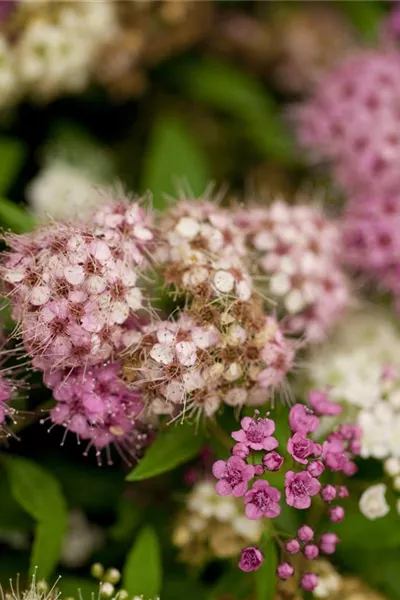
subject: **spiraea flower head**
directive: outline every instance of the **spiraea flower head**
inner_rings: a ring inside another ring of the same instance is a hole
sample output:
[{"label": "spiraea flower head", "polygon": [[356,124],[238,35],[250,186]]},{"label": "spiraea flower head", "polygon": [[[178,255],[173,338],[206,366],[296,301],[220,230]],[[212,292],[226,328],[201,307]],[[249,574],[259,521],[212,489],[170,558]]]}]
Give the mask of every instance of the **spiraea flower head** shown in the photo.
[{"label": "spiraea flower head", "polygon": [[400,54],[395,50],[373,50],[362,52],[347,59],[340,66],[321,81],[313,97],[297,111],[299,141],[311,150],[317,158],[324,157],[333,162],[336,178],[350,191],[355,193],[388,191],[399,184],[400,178],[397,166],[400,158],[400,130],[398,108],[398,101],[400,90]]},{"label": "spiraea flower head", "polygon": [[246,251],[243,233],[234,225],[232,211],[222,208],[210,201],[181,200],[162,219],[161,226],[165,236],[165,244],[160,254],[160,259],[164,266],[163,273],[166,284],[175,289],[178,295],[200,296],[205,300],[217,299],[220,303],[230,303],[235,300],[246,301],[250,299],[252,291],[252,282],[246,264]]},{"label": "spiraea flower head", "polygon": [[5,240],[9,248],[2,258],[1,273],[24,346],[35,367],[43,370],[71,368],[95,364],[110,359],[121,346],[124,326],[129,317],[135,316],[144,304],[138,280],[141,273],[148,264],[148,250],[154,242],[154,236],[143,211],[138,203],[129,204],[124,201],[115,201],[103,206],[96,214],[94,220],[82,225],[53,223],[32,233],[18,236],[6,233]]},{"label": "spiraea flower head", "polygon": [[168,321],[150,325],[128,335],[130,346],[124,359],[125,375],[126,379],[142,390],[144,400],[150,413],[161,414],[188,414],[204,412],[207,417],[213,415],[223,402],[231,406],[264,403],[271,395],[272,391],[281,385],[294,360],[294,348],[290,341],[284,337],[273,317],[257,316],[257,306],[253,305],[254,312],[239,313],[236,320],[231,315],[225,324],[223,313],[211,311],[211,321],[202,320],[194,310],[181,314],[176,322]]},{"label": "spiraea flower head", "polygon": [[110,462],[110,445],[115,446],[121,456],[129,462],[139,457],[143,448],[149,440],[144,426],[140,419],[143,408],[143,404],[140,392],[129,388],[119,377],[120,365],[116,363],[92,367],[73,369],[68,372],[58,371],[45,372],[44,382],[52,391],[57,404],[50,412],[50,420],[55,425],[62,425],[67,432],[74,433],[79,440],[88,440],[85,455],[92,446],[100,459],[102,450],[106,450],[107,457]]},{"label": "spiraea flower head", "polygon": [[277,301],[279,307],[287,317],[288,328],[293,332],[303,334],[310,341],[320,341],[332,327],[336,325],[345,312],[350,302],[349,286],[340,264],[339,230],[334,222],[328,220],[319,208],[307,205],[290,205],[280,199],[268,207],[237,211],[235,219],[236,224],[246,235],[247,243],[257,265],[259,283],[265,295]]},{"label": "spiraea flower head", "polygon": [[373,284],[377,284],[382,291],[389,291],[394,297],[397,310],[400,310],[400,268],[398,230],[400,223],[400,200],[398,188],[396,192],[357,196],[350,201],[342,218],[343,232],[343,260],[358,273],[367,277]]}]

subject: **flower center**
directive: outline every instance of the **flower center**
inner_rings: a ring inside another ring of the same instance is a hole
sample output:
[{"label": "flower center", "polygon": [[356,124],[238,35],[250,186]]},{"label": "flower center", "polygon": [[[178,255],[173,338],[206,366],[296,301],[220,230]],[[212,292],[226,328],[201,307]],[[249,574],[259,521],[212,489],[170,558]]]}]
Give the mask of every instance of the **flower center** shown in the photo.
[{"label": "flower center", "polygon": [[250,442],[255,443],[261,443],[263,440],[265,436],[264,435],[263,429],[261,424],[251,424],[246,433],[247,438]]},{"label": "flower center", "polygon": [[307,492],[307,488],[303,481],[296,481],[292,484],[291,488],[294,495],[298,497],[304,497],[308,495]]},{"label": "flower center", "polygon": [[268,494],[267,495],[264,491],[260,490],[255,495],[253,499],[253,503],[257,506],[257,508],[263,512],[267,511],[271,507],[272,501]]},{"label": "flower center", "polygon": [[233,487],[239,484],[242,480],[242,476],[241,471],[233,468],[228,468],[225,478],[229,484]]}]

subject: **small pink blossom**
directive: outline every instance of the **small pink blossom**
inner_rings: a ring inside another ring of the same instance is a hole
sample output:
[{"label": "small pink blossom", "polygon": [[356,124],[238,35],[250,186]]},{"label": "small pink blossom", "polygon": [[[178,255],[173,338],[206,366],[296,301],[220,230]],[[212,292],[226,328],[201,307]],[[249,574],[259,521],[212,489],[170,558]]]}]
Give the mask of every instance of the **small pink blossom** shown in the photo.
[{"label": "small pink blossom", "polygon": [[342,506],[336,506],[332,508],[331,508],[329,512],[329,517],[332,523],[337,523],[343,520],[345,516],[345,512]]},{"label": "small pink blossom", "polygon": [[320,543],[320,548],[322,552],[328,555],[335,553],[336,549],[336,545],[340,540],[336,534],[332,533],[326,533],[321,536]]},{"label": "small pink blossom", "polygon": [[276,571],[277,576],[282,580],[286,580],[292,577],[294,570],[292,566],[288,562],[284,562],[280,564],[279,564]]},{"label": "small pink blossom", "polygon": [[216,489],[217,493],[224,496],[232,494],[233,496],[238,497],[242,496],[246,493],[248,486],[248,482],[255,476],[255,468],[251,465],[247,465],[244,460],[236,456],[231,456],[227,461],[219,460],[214,463],[212,469],[213,475],[219,480],[216,485]]},{"label": "small pink blossom", "polygon": [[287,450],[296,461],[302,464],[307,464],[307,458],[315,452],[315,443],[304,435],[302,432],[296,432],[293,437],[289,438],[287,445]]},{"label": "small pink blossom", "polygon": [[301,404],[295,404],[291,409],[289,415],[289,423],[290,427],[293,432],[298,432],[306,434],[315,431],[319,425],[319,421],[318,417],[312,414],[311,411]]},{"label": "small pink blossom", "polygon": [[242,571],[249,572],[257,570],[261,565],[264,559],[262,552],[256,547],[248,547],[242,550],[240,559],[239,563],[239,567]]},{"label": "small pink blossom", "polygon": [[324,472],[325,468],[323,463],[319,460],[314,460],[316,461],[309,462],[307,466],[307,471],[314,477],[320,477],[320,475]]},{"label": "small pink blossom", "polygon": [[349,496],[349,492],[346,486],[342,485],[340,487],[339,485],[337,492],[337,496],[340,498],[346,498]]},{"label": "small pink blossom", "polygon": [[245,444],[250,448],[257,451],[264,450],[270,451],[274,449],[279,445],[277,440],[271,436],[275,429],[275,422],[267,418],[255,419],[248,417],[244,417],[241,421],[241,429],[232,433],[232,437],[238,442]]},{"label": "small pink blossom", "polygon": [[296,539],[290,539],[292,540],[287,541],[285,545],[286,551],[291,555],[297,554],[299,552],[300,548],[300,544],[298,540]]},{"label": "small pink blossom", "polygon": [[331,471],[343,471],[348,462],[348,458],[344,444],[342,440],[336,438],[325,441],[322,446],[322,455],[326,465]]},{"label": "small pink blossom", "polygon": [[302,576],[301,581],[301,585],[302,589],[306,591],[311,592],[317,587],[318,583],[318,578],[316,574],[314,573],[306,573]]},{"label": "small pink blossom", "polygon": [[284,458],[278,453],[274,451],[266,454],[263,458],[263,463],[265,467],[268,471],[278,471],[282,465],[284,461]]},{"label": "small pink blossom", "polygon": [[244,459],[248,457],[250,453],[249,447],[246,444],[242,443],[238,443],[233,446],[232,450],[232,454],[241,458]]},{"label": "small pink blossom", "polygon": [[319,493],[321,485],[319,481],[311,476],[309,472],[305,471],[298,473],[291,471],[287,471],[285,478],[285,485],[286,501],[288,505],[300,509],[305,509],[310,507],[311,503],[311,497]]},{"label": "small pink blossom", "polygon": [[323,487],[321,491],[321,495],[324,501],[327,502],[331,502],[336,498],[337,494],[335,486],[331,485],[332,484],[328,484]]},{"label": "small pink blossom", "polygon": [[317,415],[335,416],[343,412],[343,407],[336,403],[330,401],[328,395],[324,391],[320,390],[314,390],[308,395],[308,399],[311,407]]},{"label": "small pink blossom", "polygon": [[303,542],[308,542],[312,540],[314,536],[314,531],[310,526],[304,525],[298,529],[298,530],[297,534],[299,539]]},{"label": "small pink blossom", "polygon": [[319,553],[319,549],[317,545],[313,544],[307,544],[304,548],[303,552],[306,559],[310,560],[314,560],[318,557]]},{"label": "small pink blossom", "polygon": [[246,507],[246,515],[249,519],[254,520],[258,519],[264,516],[268,518],[275,518],[280,514],[281,510],[279,503],[281,493],[275,488],[269,485],[269,483],[265,480],[259,480],[255,482],[250,490],[246,492],[244,500]]}]

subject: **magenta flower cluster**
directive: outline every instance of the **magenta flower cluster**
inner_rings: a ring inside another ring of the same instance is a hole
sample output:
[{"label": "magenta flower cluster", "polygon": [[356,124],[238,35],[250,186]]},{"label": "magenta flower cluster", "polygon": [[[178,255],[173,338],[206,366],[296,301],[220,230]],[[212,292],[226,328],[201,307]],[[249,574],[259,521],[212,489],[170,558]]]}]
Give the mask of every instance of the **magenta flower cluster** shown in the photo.
[{"label": "magenta flower cluster", "polygon": [[[243,498],[246,516],[253,521],[264,517],[271,519],[278,517],[281,511],[282,492],[268,482],[268,473],[281,469],[285,462],[290,460],[291,466],[285,470],[284,498],[287,505],[298,510],[304,510],[310,507],[314,496],[319,495],[326,504],[330,521],[335,524],[344,518],[343,506],[330,504],[339,498],[344,498],[349,494],[346,487],[329,483],[323,484],[320,479],[325,471],[340,471],[349,476],[357,470],[352,458],[359,453],[359,443],[361,432],[357,426],[342,425],[319,444],[309,436],[319,427],[320,416],[338,414],[338,409],[322,390],[314,390],[309,397],[311,409],[302,404],[294,404],[289,413],[289,426],[292,434],[286,442],[287,459],[277,452],[278,440],[274,437],[275,423],[270,417],[259,417],[256,411],[254,418],[244,417],[241,421],[241,429],[231,434],[236,443],[232,449],[232,456],[226,460],[217,460],[213,466],[213,475],[217,478],[216,491],[221,495],[231,495]],[[316,541],[313,529],[305,524],[297,531],[297,536],[285,544],[286,559],[279,564],[277,574],[282,579],[289,579],[295,571],[289,557],[301,551],[307,561],[314,561],[321,552],[332,555],[339,540],[334,533],[325,533]],[[260,548],[250,547],[242,551],[239,566],[244,572],[258,569],[264,559]],[[317,586],[317,577],[312,571],[301,573],[301,585],[304,590],[311,591]],[[255,452],[263,452],[262,462],[257,462]]]},{"label": "magenta flower cluster", "polygon": [[140,392],[128,388],[118,377],[120,368],[118,363],[86,368],[75,369],[70,374],[61,371],[45,372],[44,377],[44,382],[52,391],[57,404],[50,412],[50,418],[53,424],[64,426],[66,430],[76,434],[79,439],[88,441],[87,451],[93,445],[99,458],[101,450],[109,447],[111,443],[117,448],[122,457],[128,461],[137,458],[147,438],[145,431],[141,432],[140,415],[143,409],[143,404]]}]

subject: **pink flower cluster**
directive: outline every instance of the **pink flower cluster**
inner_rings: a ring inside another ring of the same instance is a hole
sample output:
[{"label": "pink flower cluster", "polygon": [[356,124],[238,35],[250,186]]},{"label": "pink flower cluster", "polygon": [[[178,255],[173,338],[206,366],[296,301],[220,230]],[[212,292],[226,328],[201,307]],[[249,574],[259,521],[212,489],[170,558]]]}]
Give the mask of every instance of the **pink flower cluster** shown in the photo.
[{"label": "pink flower cluster", "polygon": [[117,201],[100,208],[91,224],[75,225],[53,223],[32,233],[19,236],[4,235],[9,249],[2,257],[1,275],[9,296],[13,311],[13,316],[18,322],[24,346],[35,367],[42,370],[53,370],[97,364],[112,357],[115,351],[120,348],[125,321],[143,307],[142,293],[138,285],[140,270],[147,264],[146,254],[154,242],[154,235],[142,208],[136,203],[130,205],[123,201]]},{"label": "pink flower cluster", "polygon": [[143,327],[141,331],[132,331],[125,338],[129,345],[128,355],[124,360],[125,373],[129,381],[141,390],[149,414],[188,414],[202,412],[207,416],[214,414],[223,402],[231,406],[264,403],[272,391],[281,384],[293,362],[294,350],[290,342],[285,338],[272,317],[262,317],[257,322],[257,328],[248,328],[230,319],[226,325],[220,322],[218,327],[211,323],[196,322],[194,312],[182,313],[176,322],[167,321]]},{"label": "pink flower cluster", "polygon": [[298,109],[297,115],[300,142],[311,149],[317,158],[324,157],[333,163],[336,178],[350,194],[387,193],[399,188],[400,174],[398,167],[400,160],[400,115],[399,108],[400,86],[400,53],[394,50],[374,50],[363,52],[346,60],[343,64],[321,82],[315,94],[304,107]]},{"label": "pink flower cluster", "polygon": [[140,392],[130,389],[119,379],[120,364],[116,363],[88,368],[75,369],[67,373],[60,371],[50,371],[45,373],[44,378],[45,383],[52,391],[57,404],[50,412],[50,418],[53,424],[64,426],[66,430],[76,434],[78,440],[88,440],[87,452],[93,445],[99,458],[101,450],[107,448],[108,458],[109,454],[108,448],[112,444],[117,448],[121,456],[128,461],[138,457],[142,448],[147,440],[147,436],[140,421],[143,405]]},{"label": "pink flower cluster", "polygon": [[[315,412],[301,404],[294,405],[289,412],[289,425],[292,433],[287,442],[287,459],[277,453],[278,441],[274,436],[275,424],[271,418],[246,417],[241,420],[241,429],[232,433],[232,437],[237,443],[233,446],[232,455],[228,460],[217,460],[213,466],[213,474],[218,480],[215,491],[220,494],[244,498],[246,516],[250,519],[275,518],[281,513],[281,491],[268,483],[268,472],[279,470],[288,458],[292,457],[292,467],[285,472],[284,494],[286,505],[299,510],[309,509],[313,497],[319,494],[325,503],[329,505],[338,498],[345,498],[348,494],[347,487],[327,483],[323,485],[320,480],[325,471],[341,471],[346,475],[354,474],[356,467],[351,458],[360,451],[359,443],[361,432],[357,426],[343,425],[333,432],[320,445],[308,436],[319,427],[319,416],[336,414],[337,410],[322,391],[317,390],[311,393],[309,400]],[[294,574],[294,568],[290,562],[290,556],[302,551],[305,558],[310,561],[315,560],[321,551],[327,554],[333,554],[338,538],[334,533],[324,533],[316,543],[313,528],[303,524],[296,536],[285,544],[286,560],[278,564],[277,575],[286,580]],[[239,565],[242,570],[249,571],[259,568],[263,560],[262,552],[257,547],[243,549]],[[311,591],[317,586],[317,576],[311,572],[302,573],[301,584],[304,590]],[[329,520],[335,524],[344,518],[344,510],[341,505],[328,507]],[[260,464],[253,452],[265,452]]]},{"label": "pink flower cluster", "polygon": [[398,192],[377,194],[372,198],[368,196],[353,199],[349,204],[343,218],[343,232],[344,250],[343,254],[345,261],[359,272],[365,274],[374,282],[378,283],[382,289],[392,293],[396,301],[398,308],[400,308],[400,242],[398,234],[400,226],[400,186]]},{"label": "pink flower cluster", "polygon": [[348,283],[340,267],[340,238],[339,231],[335,223],[328,220],[317,207],[306,205],[289,205],[282,201],[277,201],[267,208],[254,208],[237,212],[235,220],[238,227],[245,232],[251,252],[255,253],[259,270],[268,276],[267,287],[264,292],[278,301],[278,305],[287,316],[288,330],[305,335],[309,341],[320,341],[326,334],[341,318],[349,305],[350,299]]},{"label": "pink flower cluster", "polygon": [[232,211],[221,208],[209,201],[182,200],[176,204],[172,210],[166,213],[161,224],[162,231],[164,232],[165,244],[160,250],[158,257],[164,266],[163,275],[167,284],[174,286],[179,294],[199,295],[206,300],[216,298],[223,302],[235,300],[245,301],[249,300],[252,292],[252,281],[248,271],[246,247],[243,232],[234,225]]}]

